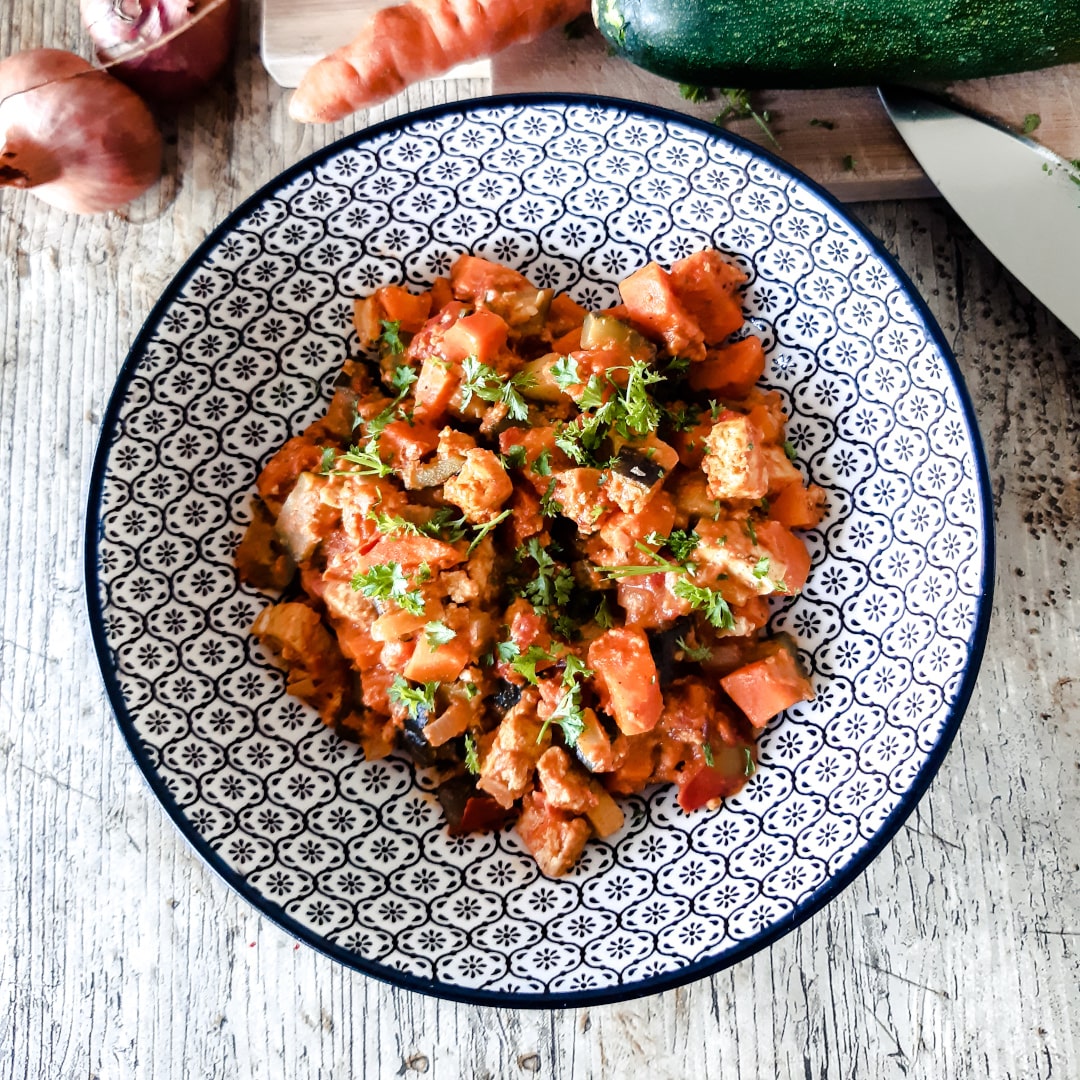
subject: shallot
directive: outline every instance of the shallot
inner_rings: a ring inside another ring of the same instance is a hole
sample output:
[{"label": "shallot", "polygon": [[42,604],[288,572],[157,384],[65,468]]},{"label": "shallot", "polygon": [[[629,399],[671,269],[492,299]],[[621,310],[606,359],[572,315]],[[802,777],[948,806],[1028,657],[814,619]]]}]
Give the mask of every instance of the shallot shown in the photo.
[{"label": "shallot", "polygon": [[81,16],[96,47],[98,57],[110,72],[149,98],[158,101],[175,101],[191,97],[209,83],[224,65],[232,49],[239,5],[237,0],[80,0]]},{"label": "shallot", "polygon": [[0,60],[0,185],[27,189],[50,204],[72,212],[93,213],[115,209],[141,194],[158,180],[161,172],[162,140],[149,109],[135,92],[74,54],[57,49],[33,49]]}]

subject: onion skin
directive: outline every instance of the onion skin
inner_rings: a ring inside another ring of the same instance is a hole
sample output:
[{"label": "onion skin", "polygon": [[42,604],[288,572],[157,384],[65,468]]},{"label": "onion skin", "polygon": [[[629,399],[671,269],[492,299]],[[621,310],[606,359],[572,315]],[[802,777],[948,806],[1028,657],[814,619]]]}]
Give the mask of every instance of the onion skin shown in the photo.
[{"label": "onion skin", "polygon": [[26,189],[53,206],[76,213],[98,213],[116,209],[140,195],[157,181],[161,173],[162,141],[154,120],[145,103],[130,89],[74,54],[52,48],[23,51],[0,61],[0,185]]},{"label": "onion skin", "polygon": [[189,99],[201,91],[223,68],[233,48],[238,18],[239,0],[80,0],[80,13],[102,63],[107,64],[110,72],[152,101],[175,102]]}]

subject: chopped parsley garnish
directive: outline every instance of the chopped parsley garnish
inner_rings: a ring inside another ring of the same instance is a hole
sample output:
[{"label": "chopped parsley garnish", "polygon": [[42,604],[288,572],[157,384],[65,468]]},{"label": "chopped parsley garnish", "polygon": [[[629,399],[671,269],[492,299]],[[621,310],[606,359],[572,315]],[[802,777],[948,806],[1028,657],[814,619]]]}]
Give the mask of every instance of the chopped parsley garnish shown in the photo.
[{"label": "chopped parsley garnish", "polygon": [[380,336],[380,341],[386,348],[389,353],[397,355],[404,352],[405,347],[400,337],[400,321],[393,321],[381,320],[382,332]]},{"label": "chopped parsley garnish", "polygon": [[398,535],[422,535],[424,530],[418,525],[398,515],[390,515],[385,512],[372,510],[367,514],[367,518],[375,522],[376,526],[380,532],[389,536]]},{"label": "chopped parsley garnish", "polygon": [[666,541],[667,546],[679,563],[685,563],[701,541],[701,537],[696,531],[675,529],[671,532]]},{"label": "chopped parsley garnish", "polygon": [[687,660],[693,662],[701,662],[711,657],[712,653],[712,648],[707,646],[697,647],[692,647],[687,644],[684,638],[678,637],[676,640],[676,644],[683,652]]},{"label": "chopped parsley garnish", "polygon": [[537,537],[531,537],[525,547],[518,550],[518,558],[531,557],[537,565],[537,575],[524,586],[521,592],[533,605],[534,609],[538,611],[566,604],[570,598],[575,584],[572,571],[567,567],[558,567],[551,555],[541,545]]},{"label": "chopped parsley garnish", "polygon": [[511,668],[533,686],[538,684],[538,677],[536,671],[536,664],[546,662],[553,662],[556,658],[553,654],[537,645],[530,645],[526,650],[513,658],[510,663]]},{"label": "chopped parsley garnish", "polygon": [[412,367],[407,364],[401,364],[396,366],[391,377],[391,384],[398,391],[399,399],[405,396],[412,384],[416,382],[418,377],[416,372]]},{"label": "chopped parsley garnish", "polygon": [[464,738],[465,752],[465,766],[468,772],[473,775],[478,775],[480,771],[478,748],[475,739],[471,733],[466,733]]},{"label": "chopped parsley garnish", "polygon": [[525,447],[521,445],[514,445],[509,448],[505,454],[501,455],[501,462],[505,468],[525,468],[527,461],[527,451]]},{"label": "chopped parsley garnish", "polygon": [[767,556],[763,556],[757,560],[752,570],[752,576],[756,579],[761,580],[767,577],[770,567],[770,558]]},{"label": "chopped parsley garnish", "polygon": [[501,662],[508,663],[520,655],[520,647],[511,640],[496,643],[495,651],[498,658]]},{"label": "chopped parsley garnish", "polygon": [[758,545],[758,539],[752,519],[748,517],[745,524],[747,534],[754,545]]},{"label": "chopped parsley garnish", "polygon": [[757,772],[757,767],[749,747],[744,747],[745,762],[744,769],[744,776],[751,777]]},{"label": "chopped parsley garnish", "polygon": [[540,476],[551,476],[551,452],[548,448],[544,448],[537,457],[532,465],[532,469]]},{"label": "chopped parsley garnish", "polygon": [[720,91],[727,103],[724,109],[713,119],[715,124],[722,126],[733,120],[753,119],[776,148],[780,150],[780,146],[769,127],[771,116],[767,109],[759,113],[753,109],[750,103],[748,91],[744,89],[727,88]]},{"label": "chopped parsley garnish", "polygon": [[551,366],[551,373],[552,377],[561,390],[567,390],[571,387],[582,383],[582,379],[578,369],[577,362],[569,356],[562,356]]},{"label": "chopped parsley garnish", "polygon": [[326,447],[322,449],[319,470],[320,474],[329,475],[333,470],[339,451],[332,447]]},{"label": "chopped parsley garnish", "polygon": [[571,747],[575,746],[585,727],[580,701],[581,697],[581,680],[590,677],[594,674],[580,659],[572,654],[565,656],[565,668],[562,679],[563,692],[550,716],[545,720],[537,737],[538,744],[542,739],[552,723],[560,725],[566,744]]},{"label": "chopped parsley garnish", "polygon": [[532,375],[526,372],[521,372],[509,377],[499,374],[491,367],[479,361],[476,356],[469,356],[462,363],[461,404],[466,407],[474,395],[490,403],[503,402],[507,407],[510,417],[519,421],[528,420],[528,407],[519,391],[531,387],[535,381]]},{"label": "chopped parsley garnish", "polygon": [[[376,438],[372,437],[363,448],[353,445],[347,451],[341,452],[334,451],[334,457],[328,459],[327,452],[324,448],[321,471],[328,473],[333,472],[339,475],[351,475],[385,477],[392,473],[392,467],[380,458]],[[355,467],[346,469],[332,468],[339,460]],[[329,459],[331,468],[324,468]]]},{"label": "chopped parsley garnish", "polygon": [[485,537],[499,524],[512,514],[512,509],[508,508],[490,521],[482,524],[473,526],[476,534],[467,549],[467,556],[472,554],[475,549]]},{"label": "chopped parsley garnish", "polygon": [[710,95],[708,89],[692,84],[680,84],[679,88],[682,98],[691,103],[699,103],[709,100]]},{"label": "chopped parsley garnish", "polygon": [[540,513],[546,517],[554,517],[563,513],[563,507],[561,503],[554,498],[554,493],[557,486],[557,480],[553,477],[550,481],[546,490],[540,501]]},{"label": "chopped parsley garnish", "polygon": [[715,766],[715,760],[713,750],[710,744],[706,741],[702,745],[703,756],[707,766],[711,768]]},{"label": "chopped parsley garnish", "polygon": [[733,613],[728,603],[718,591],[697,585],[687,578],[683,577],[676,581],[673,590],[675,596],[690,603],[693,608],[702,611],[708,621],[714,626],[721,629],[733,629],[735,625]]},{"label": "chopped parsley garnish", "polygon": [[599,603],[593,617],[597,625],[602,629],[610,629],[613,625],[613,619],[608,606],[606,595],[601,595]]},{"label": "chopped parsley garnish", "polygon": [[1041,118],[1040,114],[1034,113],[1030,113],[1025,116],[1022,126],[1022,130],[1023,134],[1028,135],[1032,133],[1040,127],[1041,123]]},{"label": "chopped parsley garnish", "polygon": [[350,583],[353,590],[361,592],[367,598],[380,601],[392,601],[410,614],[419,615],[424,612],[424,601],[420,591],[410,591],[408,579],[399,564],[375,564],[366,571],[357,571],[353,576]]},{"label": "chopped parsley garnish", "polygon": [[796,449],[790,440],[786,440],[782,445],[785,453],[789,460],[794,461],[797,459],[797,453]]},{"label": "chopped parsley garnish", "polygon": [[456,631],[448,627],[441,621],[432,621],[427,623],[424,629],[425,638],[430,649],[434,651],[453,640],[457,635]]},{"label": "chopped parsley garnish", "polygon": [[396,675],[389,689],[388,694],[391,702],[407,706],[410,715],[414,718],[418,718],[421,708],[429,715],[434,711],[434,704],[435,694],[439,687],[439,682],[428,682],[418,685],[413,685],[401,675]]}]

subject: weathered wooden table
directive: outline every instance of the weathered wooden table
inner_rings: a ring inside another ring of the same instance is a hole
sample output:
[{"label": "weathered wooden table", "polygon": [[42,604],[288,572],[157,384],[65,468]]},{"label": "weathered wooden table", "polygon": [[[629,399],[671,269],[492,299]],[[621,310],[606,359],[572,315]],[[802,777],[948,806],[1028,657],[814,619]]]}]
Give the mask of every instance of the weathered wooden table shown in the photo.
[{"label": "weathered wooden table", "polygon": [[[286,95],[267,80],[256,56],[257,27],[245,19],[234,77],[167,121],[167,179],[125,213],[77,220],[10,191],[0,196],[2,380],[0,384],[0,482],[5,498],[0,699],[0,1077],[448,1077],[1060,1077],[1080,1075],[1080,593],[1075,550],[1080,541],[1080,345],[998,266],[944,205],[936,201],[858,206],[857,212],[906,267],[944,328],[968,380],[990,459],[999,541],[997,601],[980,681],[958,738],[920,808],[863,876],[824,911],[768,950],[716,977],[667,994],[589,1010],[521,1012],[454,1005],[400,991],[353,973],[291,940],[230,891],[189,850],[146,788],[113,721],[97,671],[85,615],[81,553],[85,495],[101,414],[130,342],[165,284],[212,226],[254,189],[309,152],[353,128],[301,129],[286,118]],[[73,0],[9,0],[0,28],[0,54],[45,43],[88,52]],[[440,83],[411,92],[409,106],[485,92],[483,83]]]}]

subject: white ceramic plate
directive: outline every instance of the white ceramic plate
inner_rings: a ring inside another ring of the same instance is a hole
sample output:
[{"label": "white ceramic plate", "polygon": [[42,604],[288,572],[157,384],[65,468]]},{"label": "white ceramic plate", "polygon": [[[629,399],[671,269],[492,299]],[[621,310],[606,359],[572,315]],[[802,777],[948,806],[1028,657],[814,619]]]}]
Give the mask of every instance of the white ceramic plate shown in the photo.
[{"label": "white ceramic plate", "polygon": [[[157,797],[201,855],[240,893],[298,938],[367,973],[410,988],[470,1001],[514,1005],[590,1004],[659,990],[713,972],[771,943],[848,885],[900,826],[938,769],[971,692],[985,637],[993,575],[991,499],[977,431],[959,372],[926,308],[883,249],[814,185],[759,149],[689,118],[615,100],[541,97],[452,104],[366,130],[295,166],[246,202],[197,250],[154,309],[126,361],[104,423],[88,507],[87,586],[95,643],[118,721]],[[369,763],[283,690],[283,676],[248,633],[255,614],[270,598],[238,582],[231,556],[248,520],[254,479],[268,455],[322,411],[342,360],[354,350],[350,299],[391,281],[424,288],[464,250],[504,262],[596,309],[614,302],[616,282],[650,258],[665,264],[709,245],[731,253],[750,273],[745,309],[768,349],[767,383],[784,393],[801,468],[828,492],[828,517],[808,538],[815,563],[805,592],[775,612],[773,625],[795,635],[814,674],[818,697],[776,720],[761,739],[761,768],[746,789],[717,812],[681,813],[669,788],[628,800],[627,826],[607,842],[592,841],[575,871],[557,882],[543,878],[513,832],[448,837],[437,801],[404,757]]]}]

